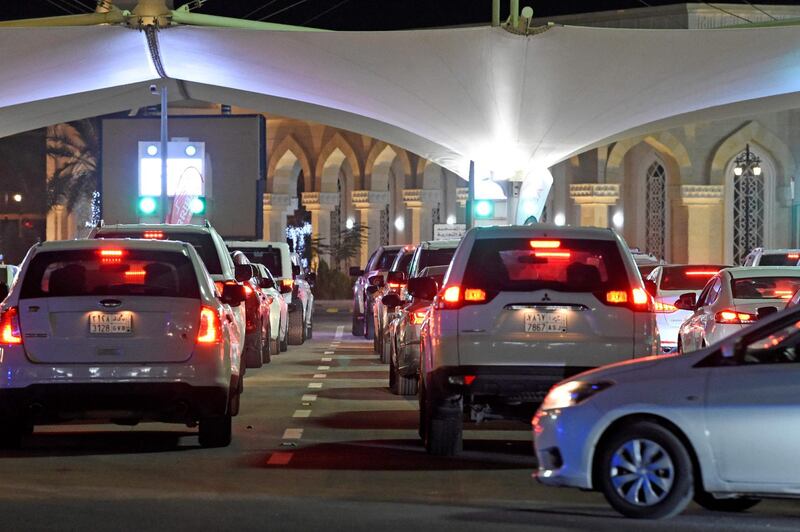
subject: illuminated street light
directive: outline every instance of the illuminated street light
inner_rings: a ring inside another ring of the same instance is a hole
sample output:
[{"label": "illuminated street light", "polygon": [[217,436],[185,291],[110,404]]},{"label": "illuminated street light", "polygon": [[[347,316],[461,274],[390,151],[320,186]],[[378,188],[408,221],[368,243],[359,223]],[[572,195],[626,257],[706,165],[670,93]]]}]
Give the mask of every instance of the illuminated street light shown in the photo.
[{"label": "illuminated street light", "polygon": [[23,197],[21,194],[17,193],[12,196],[12,198],[15,202],[19,203],[22,201]]},{"label": "illuminated street light", "polygon": [[346,229],[348,230],[352,230],[354,226],[355,222],[353,218],[348,218],[346,221]]},{"label": "illuminated street light", "polygon": [[405,226],[403,217],[397,217],[394,222],[394,227],[395,225],[396,230],[401,231],[403,230]]},{"label": "illuminated street light", "polygon": [[734,161],[735,165],[733,169],[733,172],[736,177],[740,177],[744,175],[757,176],[755,177],[761,176],[762,172],[761,162],[760,158],[751,152],[748,144],[746,144],[745,151],[738,156]]},{"label": "illuminated street light", "polygon": [[557,213],[554,218],[554,224],[557,226],[564,226],[566,222],[565,214],[561,213]]}]

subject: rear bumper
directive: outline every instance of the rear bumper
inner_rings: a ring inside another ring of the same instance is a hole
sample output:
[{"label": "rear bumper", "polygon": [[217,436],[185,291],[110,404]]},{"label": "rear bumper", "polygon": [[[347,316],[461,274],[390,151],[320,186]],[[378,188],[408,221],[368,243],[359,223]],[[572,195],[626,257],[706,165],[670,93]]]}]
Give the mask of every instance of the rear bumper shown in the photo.
[{"label": "rear bumper", "polygon": [[22,388],[0,390],[0,416],[7,418],[24,419],[35,424],[46,424],[78,419],[96,420],[131,419],[142,421],[157,421],[183,423],[196,421],[203,417],[224,415],[228,408],[228,388],[205,386],[192,386],[186,383],[165,382],[135,383],[124,382],[120,383],[73,383],[35,384]]}]

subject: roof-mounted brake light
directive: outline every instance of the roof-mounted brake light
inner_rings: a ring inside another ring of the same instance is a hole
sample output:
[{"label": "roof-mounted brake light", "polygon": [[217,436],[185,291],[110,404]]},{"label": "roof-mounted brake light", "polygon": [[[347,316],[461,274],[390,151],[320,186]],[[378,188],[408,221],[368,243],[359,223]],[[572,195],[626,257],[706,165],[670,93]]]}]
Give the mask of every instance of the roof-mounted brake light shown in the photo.
[{"label": "roof-mounted brake light", "polygon": [[532,240],[529,242],[532,249],[555,249],[560,248],[561,242],[558,240]]}]

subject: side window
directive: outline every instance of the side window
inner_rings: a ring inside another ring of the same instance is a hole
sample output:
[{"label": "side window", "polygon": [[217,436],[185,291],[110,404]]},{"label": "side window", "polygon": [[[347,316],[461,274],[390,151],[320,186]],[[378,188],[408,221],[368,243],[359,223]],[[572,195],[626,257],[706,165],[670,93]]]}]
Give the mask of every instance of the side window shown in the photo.
[{"label": "side window", "polygon": [[705,305],[713,305],[717,300],[719,296],[721,289],[722,284],[721,280],[718,276],[714,281],[713,285],[710,288]]},{"label": "side window", "polygon": [[697,308],[705,306],[709,293],[713,286],[713,282],[710,280],[700,294],[697,301]]},{"label": "side window", "polygon": [[373,253],[368,260],[366,265],[365,267],[365,271],[370,271],[374,269],[377,262],[379,258],[379,253],[380,249],[373,252]]},{"label": "side window", "polygon": [[763,336],[747,341],[742,353],[740,362],[745,365],[762,364],[775,364],[796,363],[800,362],[800,325],[800,321],[784,324],[767,336]]}]

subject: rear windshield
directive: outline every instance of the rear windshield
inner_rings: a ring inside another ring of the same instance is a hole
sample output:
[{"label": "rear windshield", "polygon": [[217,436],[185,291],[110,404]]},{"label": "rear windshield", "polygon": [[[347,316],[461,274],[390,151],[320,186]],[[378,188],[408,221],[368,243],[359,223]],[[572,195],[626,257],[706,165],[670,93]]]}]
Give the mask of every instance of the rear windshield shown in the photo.
[{"label": "rear windshield", "polygon": [[[222,275],[223,273],[218,253],[211,235],[207,233],[179,232],[169,232],[164,235],[164,239],[180,241],[191,244],[195,249],[203,261],[210,275]],[[144,238],[144,231],[129,231],[125,232],[103,232],[96,237],[109,239],[116,238],[134,238],[139,239]]]},{"label": "rear windshield", "polygon": [[573,239],[559,239],[557,248],[532,248],[532,240],[527,238],[505,238],[489,240],[477,240],[470,255],[464,277],[464,286],[471,288],[480,288],[490,291],[533,291],[545,289],[564,292],[591,292],[630,288],[626,272],[618,247],[614,241]]},{"label": "rear windshield", "polygon": [[409,268],[411,261],[413,257],[413,252],[405,252],[397,258],[391,268],[392,271],[400,271],[404,272],[409,273]]},{"label": "rear windshield", "polygon": [[419,264],[416,271],[420,271],[426,267],[433,266],[440,266],[449,265],[455,252],[456,248],[448,248],[444,249],[423,249],[421,252]]},{"label": "rear windshield", "polygon": [[758,266],[796,266],[800,257],[800,253],[781,253],[775,254],[771,253],[762,255],[759,262]]},{"label": "rear windshield", "polygon": [[134,250],[123,250],[119,256],[102,256],[98,249],[38,253],[33,259],[24,277],[20,295],[20,299],[95,295],[104,296],[150,296],[191,298],[196,299],[200,297],[198,280],[193,266],[189,258],[178,252]]},{"label": "rear windshield", "polygon": [[379,258],[377,265],[372,269],[379,270],[390,270],[391,266],[398,254],[399,250],[384,250],[384,251]]},{"label": "rear windshield", "polygon": [[800,277],[754,277],[756,278],[736,279],[732,279],[731,284],[734,299],[750,299],[754,300],[763,299],[790,299],[800,287]]},{"label": "rear windshield", "polygon": [[236,248],[247,256],[251,263],[256,263],[263,264],[270,272],[275,277],[283,277],[282,267],[281,252],[279,248]]},{"label": "rear windshield", "polygon": [[721,269],[726,266],[714,265],[691,265],[693,266],[664,267],[662,274],[660,285],[660,290],[702,290],[710,279]]}]

